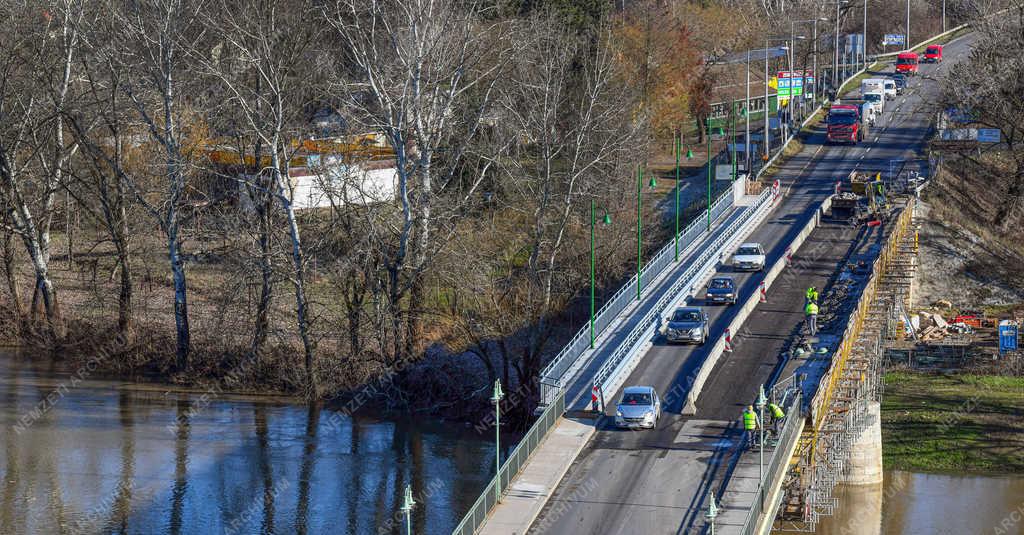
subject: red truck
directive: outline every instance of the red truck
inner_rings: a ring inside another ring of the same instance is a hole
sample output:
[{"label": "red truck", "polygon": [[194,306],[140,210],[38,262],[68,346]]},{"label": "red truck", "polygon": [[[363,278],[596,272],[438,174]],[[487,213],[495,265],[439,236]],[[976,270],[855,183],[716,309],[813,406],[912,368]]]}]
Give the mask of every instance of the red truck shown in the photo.
[{"label": "red truck", "polygon": [[827,140],[831,143],[851,143],[856,144],[864,139],[866,126],[863,121],[861,106],[853,104],[834,104],[830,109],[827,118]]},{"label": "red truck", "polygon": [[918,73],[918,54],[913,52],[905,52],[897,54],[896,67],[896,72],[911,75]]},{"label": "red truck", "polygon": [[934,44],[927,47],[924,53],[924,62],[936,63],[940,63],[942,60],[943,45]]}]

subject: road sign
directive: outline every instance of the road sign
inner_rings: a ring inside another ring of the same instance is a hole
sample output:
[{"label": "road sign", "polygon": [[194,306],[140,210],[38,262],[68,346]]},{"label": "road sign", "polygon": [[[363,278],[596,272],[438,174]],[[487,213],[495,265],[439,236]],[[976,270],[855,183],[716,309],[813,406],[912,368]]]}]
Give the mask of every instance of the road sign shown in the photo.
[{"label": "road sign", "polygon": [[1001,143],[1001,133],[1000,129],[980,128],[977,131],[977,141],[984,143]]},{"label": "road sign", "polygon": [[883,45],[905,45],[905,35],[901,34],[884,34]]}]

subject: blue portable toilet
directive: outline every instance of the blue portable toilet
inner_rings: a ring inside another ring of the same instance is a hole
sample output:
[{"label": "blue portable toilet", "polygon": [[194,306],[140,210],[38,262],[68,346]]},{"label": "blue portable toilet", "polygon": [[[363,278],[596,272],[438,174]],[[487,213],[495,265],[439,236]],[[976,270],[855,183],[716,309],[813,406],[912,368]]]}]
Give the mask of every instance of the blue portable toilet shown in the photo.
[{"label": "blue portable toilet", "polygon": [[1014,351],[1018,349],[1018,326],[1015,322],[1008,320],[1001,320],[998,326],[999,344],[999,349],[1000,353],[1005,353],[1009,351]]}]

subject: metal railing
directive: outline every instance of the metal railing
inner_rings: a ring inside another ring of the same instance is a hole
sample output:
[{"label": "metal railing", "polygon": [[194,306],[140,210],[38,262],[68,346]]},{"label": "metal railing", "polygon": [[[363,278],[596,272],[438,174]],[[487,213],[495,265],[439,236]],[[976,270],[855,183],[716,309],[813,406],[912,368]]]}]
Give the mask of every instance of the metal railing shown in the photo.
[{"label": "metal railing", "polygon": [[784,476],[789,464],[792,449],[800,436],[802,419],[801,408],[801,394],[798,390],[785,406],[786,417],[778,441],[763,475],[763,479],[759,483],[757,491],[741,532],[744,535],[752,535],[756,533],[761,515],[772,509],[771,504],[767,503],[771,489],[770,483],[780,480]]},{"label": "metal railing", "polygon": [[755,204],[748,209],[746,214],[738,220],[713,242],[658,301],[654,306],[634,328],[612,356],[601,367],[596,374],[593,382],[598,385],[602,392],[611,393],[608,385],[614,383],[622,364],[631,360],[642,345],[643,341],[653,336],[670,304],[674,302],[685,289],[696,284],[701,274],[716,264],[725,248],[757,215],[760,209],[771,197],[772,191],[766,188],[761,194]]},{"label": "metal railing", "polygon": [[[540,373],[540,401],[542,405],[550,404],[560,389],[564,389],[569,381],[588,360],[590,347],[590,326],[586,323]],[[595,313],[594,327],[595,335],[602,333],[628,306],[636,301],[635,292],[638,276],[634,275]],[[675,263],[675,242],[671,239],[647,264],[641,271],[642,280],[650,281],[656,278],[667,268]],[[680,247],[685,248],[695,242],[706,230],[706,212],[693,220],[679,234]],[[724,191],[711,206],[711,219],[715,220],[732,207],[733,196],[731,188]],[[648,284],[643,290],[642,294],[650,291],[652,285]]]},{"label": "metal railing", "polygon": [[560,418],[565,409],[565,401],[564,392],[560,392],[533,425],[502,465],[497,477],[493,477],[480,496],[466,514],[461,522],[453,531],[453,535],[473,535],[485,522],[488,514],[525,464],[534,451],[543,441],[548,432]]}]

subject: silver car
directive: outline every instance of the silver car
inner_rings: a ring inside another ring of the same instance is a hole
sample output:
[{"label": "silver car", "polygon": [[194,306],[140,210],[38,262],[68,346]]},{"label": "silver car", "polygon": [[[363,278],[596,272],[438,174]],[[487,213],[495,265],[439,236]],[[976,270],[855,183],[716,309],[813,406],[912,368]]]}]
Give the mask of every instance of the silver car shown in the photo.
[{"label": "silver car", "polygon": [[763,248],[760,243],[752,242],[740,244],[734,256],[733,263],[733,268],[738,271],[760,271],[765,268],[766,258]]},{"label": "silver car", "polygon": [[655,389],[650,386],[631,386],[623,389],[623,395],[617,406],[615,421],[617,427],[624,428],[655,428],[660,417],[661,409],[661,402]]},{"label": "silver car", "polygon": [[676,309],[669,318],[666,330],[666,340],[670,343],[695,343],[702,346],[708,337],[708,315],[699,307],[681,307]]}]

